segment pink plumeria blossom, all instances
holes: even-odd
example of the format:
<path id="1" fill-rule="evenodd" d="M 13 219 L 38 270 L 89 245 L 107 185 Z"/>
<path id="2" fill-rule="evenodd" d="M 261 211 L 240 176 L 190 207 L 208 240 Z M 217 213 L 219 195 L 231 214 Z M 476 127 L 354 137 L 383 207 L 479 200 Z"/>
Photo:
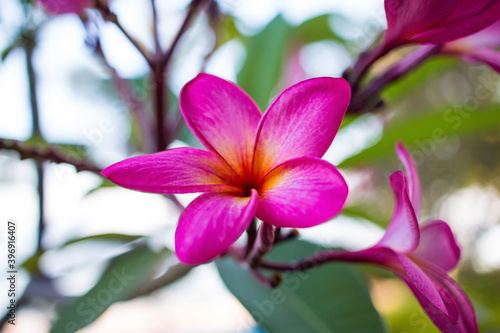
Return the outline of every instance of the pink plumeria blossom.
<path id="1" fill-rule="evenodd" d="M 385 0 L 385 8 L 388 24 L 384 43 L 387 50 L 404 44 L 419 43 L 441 44 L 476 33 L 497 21 L 500 16 L 500 1 L 496 0 L 421 0 L 417 1 L 403 0 Z"/>
<path id="2" fill-rule="evenodd" d="M 95 7 L 95 0 L 37 0 L 48 14 L 53 15 L 58 15 L 71 13 L 79 15 L 87 8 Z"/>
<path id="3" fill-rule="evenodd" d="M 460 250 L 448 225 L 444 221 L 434 220 L 419 227 L 417 218 L 420 207 L 420 186 L 417 172 L 413 160 L 402 144 L 397 144 L 397 153 L 404 165 L 408 176 L 408 180 L 402 171 L 397 171 L 390 176 L 390 184 L 395 196 L 395 210 L 391 221 L 385 234 L 377 244 L 365 250 L 341 253 L 340 259 L 349 261 L 373 263 L 387 267 L 405 282 L 413 292 L 423 308 L 439 329 L 446 333 L 473 333 L 478 331 L 474 310 L 465 293 L 455 281 L 448 276 L 447 272 L 456 267 L 460 256 Z"/>
<path id="4" fill-rule="evenodd" d="M 182 89 L 180 96 L 181 111 L 189 127 L 208 151 L 191 148 L 172 149 L 154 154 L 130 158 L 112 165 L 103 171 L 103 175 L 119 185 L 134 190 L 158 193 L 182 193 L 205 192 L 194 200 L 181 215 L 175 237 L 177 255 L 182 262 L 188 264 L 199 264 L 212 260 L 228 249 L 248 227 L 254 216 L 277 227 L 309 227 L 325 222 L 340 212 L 347 197 L 348 189 L 343 177 L 335 167 L 321 159 L 333 140 L 344 116 L 350 99 L 350 87 L 344 79 L 318 78 L 303 81 L 283 91 L 274 101 L 263 115 L 250 97 L 234 84 L 209 74 L 200 74 Z"/>
<path id="5" fill-rule="evenodd" d="M 442 50 L 443 53 L 458 56 L 467 62 L 483 62 L 499 73 L 500 73 L 500 21 L 498 21 L 490 26 L 473 35 L 445 44 Z"/>

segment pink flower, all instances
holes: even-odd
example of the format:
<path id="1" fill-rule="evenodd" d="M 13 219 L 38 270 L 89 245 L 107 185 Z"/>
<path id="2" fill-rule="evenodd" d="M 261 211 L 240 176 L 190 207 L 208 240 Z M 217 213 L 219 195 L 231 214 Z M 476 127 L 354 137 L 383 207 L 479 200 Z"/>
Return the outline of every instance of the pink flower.
<path id="1" fill-rule="evenodd" d="M 404 44 L 415 43 L 441 44 L 476 33 L 497 21 L 500 16 L 500 1 L 496 0 L 423 0 L 419 1 L 401 0 L 385 0 L 385 8 L 388 24 L 384 43 L 387 50 Z"/>
<path id="2" fill-rule="evenodd" d="M 500 73 L 500 21 L 499 21 L 475 34 L 464 38 L 453 41 L 444 45 L 442 52 L 448 54 L 459 56 L 467 62 L 482 62 L 486 64 L 496 71 Z"/>
<path id="3" fill-rule="evenodd" d="M 420 208 L 420 186 L 417 172 L 412 159 L 401 143 L 397 145 L 397 153 L 404 165 L 409 177 L 408 181 L 404 173 L 400 171 L 393 173 L 390 178 L 390 184 L 396 197 L 395 210 L 391 221 L 385 234 L 377 244 L 370 248 L 355 252 L 347 252 L 341 253 L 341 260 L 373 263 L 387 267 L 403 280 L 410 288 L 426 312 L 439 329 L 445 332 L 462 333 L 473 333 L 478 331 L 474 310 L 466 295 L 457 283 L 448 276 L 447 272 L 456 267 L 460 256 L 460 250 L 448 225 L 439 219 L 426 223 L 420 228 L 417 220 L 417 216 Z"/>
<path id="4" fill-rule="evenodd" d="M 95 7 L 95 0 L 37 0 L 42 6 L 47 13 L 51 15 L 59 15 L 63 14 L 72 13 L 79 15 L 87 8 Z"/>
<path id="5" fill-rule="evenodd" d="M 249 226 L 254 216 L 277 227 L 310 227 L 326 221 L 336 215 L 343 207 L 348 191 L 345 181 L 336 168 L 321 158 L 329 147 L 337 132 L 350 100 L 350 87 L 344 79 L 319 78 L 303 81 L 282 92 L 263 115 L 249 96 L 236 85 L 211 75 L 200 74 L 182 89 L 180 96 L 181 110 L 188 125 L 208 151 L 191 148 L 182 148 L 126 159 L 105 169 L 102 174 L 119 185 L 134 190 L 158 193 L 183 193 L 206 192 L 195 199 L 181 215 L 175 236 L 177 257 L 186 264 L 199 264 L 212 260 L 227 250 Z"/>

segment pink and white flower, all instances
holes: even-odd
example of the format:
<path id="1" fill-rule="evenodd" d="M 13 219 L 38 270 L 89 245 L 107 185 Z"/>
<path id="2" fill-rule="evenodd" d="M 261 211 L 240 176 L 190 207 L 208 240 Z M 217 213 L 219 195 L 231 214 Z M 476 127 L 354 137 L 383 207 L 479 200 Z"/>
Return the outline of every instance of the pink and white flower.
<path id="1" fill-rule="evenodd" d="M 325 222 L 340 212 L 347 197 L 348 189 L 343 177 L 335 167 L 321 159 L 336 135 L 350 101 L 350 88 L 345 80 L 333 78 L 317 78 L 303 81 L 283 91 L 274 101 L 263 115 L 250 97 L 234 84 L 209 74 L 200 74 L 182 89 L 180 96 L 181 110 L 188 125 L 207 150 L 180 148 L 127 159 L 104 169 L 103 174 L 118 185 L 135 190 L 157 193 L 182 193 L 205 192 L 194 200 L 181 215 L 176 232 L 176 253 L 180 260 L 187 264 L 199 264 L 212 260 L 227 250 L 246 230 L 255 216 L 273 226 L 301 228 L 313 226 Z"/>
<path id="2" fill-rule="evenodd" d="M 447 333 L 473 333 L 478 331 L 474 310 L 465 293 L 455 281 L 448 276 L 447 272 L 456 267 L 460 256 L 460 250 L 448 225 L 444 221 L 434 220 L 426 223 L 420 228 L 417 217 L 420 209 L 420 186 L 417 172 L 412 159 L 401 143 L 397 145 L 397 153 L 404 165 L 409 178 L 401 171 L 394 172 L 389 179 L 395 198 L 395 207 L 393 216 L 386 232 L 380 241 L 375 245 L 367 249 L 353 252 L 346 251 L 329 255 L 344 261 L 372 263 L 383 266 L 392 271 L 408 285 L 428 315 L 438 328 Z"/>

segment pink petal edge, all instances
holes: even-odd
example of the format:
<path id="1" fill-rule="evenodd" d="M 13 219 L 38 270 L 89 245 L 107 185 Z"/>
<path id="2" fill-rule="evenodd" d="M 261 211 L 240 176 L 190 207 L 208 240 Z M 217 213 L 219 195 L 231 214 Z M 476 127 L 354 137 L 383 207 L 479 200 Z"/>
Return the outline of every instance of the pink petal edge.
<path id="1" fill-rule="evenodd" d="M 390 178 L 390 184 L 395 197 L 395 204 L 394 213 L 390 223 L 383 237 L 376 245 L 376 247 L 388 247 L 398 252 L 407 253 L 411 252 L 418 246 L 420 238 L 420 232 L 418 222 L 407 192 L 407 183 L 405 175 L 402 171 L 397 171 L 392 174 Z"/>
<path id="2" fill-rule="evenodd" d="M 432 315 L 434 311 L 430 312 L 434 307 L 442 313 L 437 312 L 437 315 L 445 314 L 450 322 L 454 324 L 457 322 L 459 315 L 457 307 L 452 297 L 439 283 L 439 281 L 435 281 L 429 277 L 423 269 L 409 258 L 402 254 L 396 252 L 396 255 L 401 264 L 401 266 L 404 270 L 404 274 L 401 272 L 396 272 L 405 282 L 413 292 L 421 304 L 423 308 L 429 315 L 433 319 Z"/>
<path id="3" fill-rule="evenodd" d="M 190 265 L 196 265 L 211 261 L 226 251 L 242 234 L 248 227 L 256 213 L 258 202 L 258 193 L 252 189 L 250 197 L 239 197 L 224 193 L 209 193 L 203 194 L 196 198 L 184 211 L 181 215 L 175 234 L 175 247 L 177 256 L 182 263 Z"/>
<path id="4" fill-rule="evenodd" d="M 460 249 L 456 242 L 452 232 L 450 228 L 446 222 L 439 220 L 435 220 L 422 225 L 421 232 L 420 243 L 418 247 L 411 255 L 417 258 L 431 263 L 439 267 L 445 271 L 449 271 L 455 268 L 460 258 Z"/>
<path id="5" fill-rule="evenodd" d="M 339 128 L 350 101 L 350 87 L 344 79 L 323 77 L 306 80 L 290 87 L 282 92 L 269 107 L 259 123 L 256 141 L 253 170 L 254 180 L 258 181 L 265 174 L 278 165 L 288 160 L 303 156 L 322 157 L 331 144 Z"/>
<path id="6" fill-rule="evenodd" d="M 416 215 L 418 216 L 420 212 L 421 192 L 420 182 L 417 169 L 414 161 L 412 157 L 407 149 L 402 142 L 398 142 L 396 146 L 396 152 L 405 169 L 408 180 L 410 199 Z"/>
<path id="7" fill-rule="evenodd" d="M 129 189 L 155 193 L 184 193 L 207 192 L 218 192 L 222 191 L 231 192 L 240 191 L 232 185 L 233 181 L 224 166 L 207 151 L 191 148 L 178 148 L 157 153 L 128 158 L 112 165 L 103 170 L 101 174 L 116 184 Z"/>
<path id="8" fill-rule="evenodd" d="M 237 176 L 243 179 L 249 177 L 253 155 L 255 134 L 261 117 L 261 113 L 254 101 L 239 87 L 235 84 L 212 75 L 201 73 L 184 86 L 180 94 L 180 107 L 187 124 L 203 145 L 218 158 L 232 169 Z"/>
<path id="9" fill-rule="evenodd" d="M 329 220 L 340 212 L 346 200 L 348 192 L 347 184 L 338 170 L 328 162 L 314 157 L 302 157 L 284 162 L 271 171 L 257 184 L 256 188 L 260 195 L 257 217 L 266 222 L 279 227 L 295 227 L 300 228 L 311 227 Z"/>

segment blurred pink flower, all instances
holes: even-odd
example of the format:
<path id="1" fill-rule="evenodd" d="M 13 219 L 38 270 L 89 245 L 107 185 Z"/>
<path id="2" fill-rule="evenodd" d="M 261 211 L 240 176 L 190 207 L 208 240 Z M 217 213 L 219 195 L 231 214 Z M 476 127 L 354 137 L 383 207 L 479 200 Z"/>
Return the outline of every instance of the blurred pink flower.
<path id="1" fill-rule="evenodd" d="M 477 33 L 464 38 L 453 41 L 444 45 L 442 53 L 455 55 L 460 57 L 467 62 L 482 62 L 486 64 L 496 71 L 500 73 L 500 20 Z"/>
<path id="2" fill-rule="evenodd" d="M 391 270 L 406 283 L 415 295 L 423 308 L 439 329 L 446 333 L 473 333 L 478 331 L 474 310 L 466 295 L 457 283 L 448 276 L 447 272 L 456 267 L 460 256 L 460 250 L 448 225 L 439 219 L 424 224 L 420 229 L 417 218 L 420 207 L 420 186 L 417 172 L 412 159 L 402 144 L 398 144 L 396 149 L 409 177 L 408 181 L 403 171 L 397 171 L 390 176 L 390 184 L 395 196 L 395 210 L 391 221 L 382 239 L 375 245 L 367 249 L 354 252 L 342 252 L 336 255 L 342 260 L 358 262 L 369 262 L 384 266 Z"/>
<path id="3" fill-rule="evenodd" d="M 134 190 L 158 193 L 183 193 L 206 192 L 195 199 L 181 215 L 176 232 L 176 253 L 180 260 L 187 264 L 199 264 L 212 260 L 227 250 L 249 226 L 254 216 L 277 227 L 309 227 L 325 222 L 340 212 L 347 197 L 348 189 L 344 179 L 335 167 L 321 159 L 335 137 L 350 100 L 350 87 L 344 79 L 319 78 L 303 81 L 283 91 L 274 101 L 263 115 L 250 97 L 236 85 L 212 75 L 200 74 L 182 89 L 180 96 L 181 110 L 189 127 L 208 151 L 191 148 L 179 148 L 153 154 L 129 158 L 105 169 L 102 174 L 119 185 Z"/>
<path id="4" fill-rule="evenodd" d="M 72 13 L 79 15 L 87 8 L 95 7 L 95 0 L 36 0 L 44 9 L 48 14 L 53 15 L 59 15 L 63 14 Z"/>
<path id="5" fill-rule="evenodd" d="M 497 21 L 500 16 L 500 1 L 496 0 L 426 0 L 416 1 L 394 0 L 385 0 L 385 8 L 388 24 L 387 30 L 384 42 L 384 49 L 391 49 L 404 44 L 419 43 L 441 44 L 476 33 Z"/>

